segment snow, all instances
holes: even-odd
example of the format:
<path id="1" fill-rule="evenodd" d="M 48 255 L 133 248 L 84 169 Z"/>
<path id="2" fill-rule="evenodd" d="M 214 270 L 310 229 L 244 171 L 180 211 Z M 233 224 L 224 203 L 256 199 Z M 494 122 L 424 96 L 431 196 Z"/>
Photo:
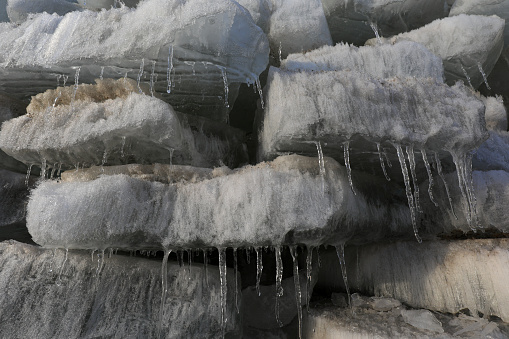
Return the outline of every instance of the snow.
<path id="1" fill-rule="evenodd" d="M 392 45 L 381 45 L 357 47 L 346 44 L 338 44 L 334 46 L 326 46 L 304 53 L 290 54 L 281 64 L 281 69 L 291 71 L 313 71 L 350 70 L 360 72 L 375 78 L 407 77 L 434 78 L 438 81 L 443 81 L 443 69 L 442 60 L 436 56 L 421 44 L 407 41 L 403 41 Z"/>
<path id="2" fill-rule="evenodd" d="M 468 83 L 466 73 L 475 89 L 484 81 L 478 65 L 480 64 L 484 72 L 489 75 L 499 57 L 504 45 L 503 36 L 505 21 L 496 16 L 460 15 L 434 21 L 427 25 L 409 32 L 400 34 L 387 39 L 386 42 L 392 44 L 398 41 L 407 40 L 414 41 L 422 44 L 443 60 L 446 82 L 451 85 L 458 80 L 463 80 L 466 85 Z M 366 43 L 374 45 L 378 43 L 374 38 Z"/>

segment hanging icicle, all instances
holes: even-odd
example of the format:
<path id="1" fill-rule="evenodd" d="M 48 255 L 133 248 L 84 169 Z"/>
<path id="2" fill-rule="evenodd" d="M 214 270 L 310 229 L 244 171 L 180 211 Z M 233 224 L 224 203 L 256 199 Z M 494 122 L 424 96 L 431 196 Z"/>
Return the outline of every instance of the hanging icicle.
<path id="1" fill-rule="evenodd" d="M 276 268 L 276 295 L 275 310 L 276 320 L 279 326 L 282 328 L 283 324 L 280 319 L 279 312 L 279 304 L 280 300 L 279 300 L 283 295 L 282 279 L 283 273 L 283 267 L 281 255 L 281 247 L 277 246 L 276 248 L 275 246 Z"/>
<path id="2" fill-rule="evenodd" d="M 290 251 L 293 262 L 293 271 L 295 290 L 295 297 L 298 315 L 299 331 L 299 339 L 302 339 L 302 305 L 301 307 L 302 301 L 302 296 L 300 284 L 299 270 L 298 266 L 297 255 L 298 255 L 296 246 L 291 246 Z"/>

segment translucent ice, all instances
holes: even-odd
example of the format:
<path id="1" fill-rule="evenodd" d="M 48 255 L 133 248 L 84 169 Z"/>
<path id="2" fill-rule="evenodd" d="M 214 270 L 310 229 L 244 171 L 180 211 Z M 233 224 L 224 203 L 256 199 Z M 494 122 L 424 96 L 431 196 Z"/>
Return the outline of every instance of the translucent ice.
<path id="1" fill-rule="evenodd" d="M 430 311 L 426 310 L 401 310 L 401 314 L 405 322 L 417 328 L 427 331 L 439 333 L 443 333 L 444 331 L 440 322 Z"/>

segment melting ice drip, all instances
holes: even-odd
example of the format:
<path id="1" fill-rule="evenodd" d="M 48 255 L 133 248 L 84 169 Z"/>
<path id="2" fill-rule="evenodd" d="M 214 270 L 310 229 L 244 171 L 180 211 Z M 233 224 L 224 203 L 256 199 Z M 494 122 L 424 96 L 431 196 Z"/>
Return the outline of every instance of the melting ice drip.
<path id="1" fill-rule="evenodd" d="M 380 37 L 377 25 L 375 22 L 371 21 L 369 23 L 374 33 L 378 43 L 379 44 L 381 45 L 382 43 L 381 37 Z"/>

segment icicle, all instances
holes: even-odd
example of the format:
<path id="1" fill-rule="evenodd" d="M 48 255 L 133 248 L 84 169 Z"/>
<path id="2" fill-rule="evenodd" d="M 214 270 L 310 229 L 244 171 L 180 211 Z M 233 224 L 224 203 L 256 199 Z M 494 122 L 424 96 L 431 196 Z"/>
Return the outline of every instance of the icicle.
<path id="1" fill-rule="evenodd" d="M 226 71 L 224 67 L 218 67 L 220 68 L 223 81 L 224 89 L 224 104 L 226 108 L 230 108 L 228 99 L 229 91 L 228 81 Z"/>
<path id="2" fill-rule="evenodd" d="M 281 255 L 281 249 L 278 245 L 275 249 L 276 263 L 276 292 L 275 313 L 277 322 L 280 327 L 284 326 L 280 319 L 279 314 L 279 298 L 283 296 L 282 278 L 283 274 L 283 267 Z"/>
<path id="3" fill-rule="evenodd" d="M 473 89 L 474 89 L 472 85 L 470 77 L 464 68 L 463 65 L 460 65 L 461 68 L 467 80 L 468 84 L 472 90 Z"/>
<path id="4" fill-rule="evenodd" d="M 100 80 L 103 80 L 104 70 L 104 66 L 101 67 L 100 78 L 99 76 Z"/>
<path id="5" fill-rule="evenodd" d="M 152 61 L 151 75 L 150 78 L 150 92 L 152 97 L 154 96 L 154 92 L 155 76 L 155 71 L 156 61 Z"/>
<path id="6" fill-rule="evenodd" d="M 377 25 L 375 22 L 369 22 L 370 26 L 372 29 L 374 33 L 378 43 L 379 44 L 381 45 L 382 43 L 381 37 L 380 37 Z"/>
<path id="7" fill-rule="evenodd" d="M 56 104 L 58 100 L 61 96 L 62 94 L 60 90 L 58 93 L 58 94 L 55 99 L 52 105 L 52 112 L 54 111 Z"/>
<path id="8" fill-rule="evenodd" d="M 166 298 L 168 281 L 167 280 L 167 268 L 168 258 L 172 250 L 165 249 L 162 263 L 161 274 L 161 281 L 162 285 L 161 298 L 159 315 L 159 319 L 157 327 L 156 339 L 161 337 L 164 315 L 164 309 Z"/>
<path id="9" fill-rule="evenodd" d="M 137 79 L 137 87 L 140 94 L 143 94 L 143 92 L 140 86 L 140 82 L 143 75 L 144 70 L 144 66 L 145 62 L 143 57 L 142 59 Z"/>
<path id="10" fill-rule="evenodd" d="M 66 85 L 67 79 L 68 81 L 69 76 L 65 75 L 62 75 L 63 79 L 63 87 L 67 86 Z"/>
<path id="11" fill-rule="evenodd" d="M 480 62 L 477 63 L 478 67 L 478 68 L 483 78 L 485 84 L 488 90 L 492 90 L 491 89 L 487 81 L 487 77 L 484 71 Z"/>
<path id="12" fill-rule="evenodd" d="M 418 234 L 416 216 L 416 211 L 410 185 L 410 180 L 408 170 L 406 165 L 405 158 L 401 145 L 397 144 L 395 145 L 403 176 L 405 185 L 406 194 L 410 210 L 411 216 L 411 220 L 415 237 L 420 244 L 422 241 Z"/>
<path id="13" fill-rule="evenodd" d="M 258 90 L 258 92 L 260 99 L 260 104 L 262 109 L 264 109 L 264 104 L 262 88 L 258 76 L 255 80 L 255 83 Z"/>
<path id="14" fill-rule="evenodd" d="M 82 67 L 78 67 L 76 68 L 75 77 L 75 81 L 74 85 L 73 96 L 71 102 L 71 109 L 73 109 L 73 104 L 75 100 L 77 91 L 78 90 L 79 82 L 79 76 L 81 68 Z"/>
<path id="15" fill-rule="evenodd" d="M 41 169 L 41 173 L 40 175 L 41 179 L 45 179 L 46 173 L 46 159 L 44 158 L 42 158 Z"/>
<path id="16" fill-rule="evenodd" d="M 431 169 L 426 153 L 427 152 L 423 149 L 420 150 L 422 157 L 428 176 L 428 192 L 430 199 L 435 206 L 438 207 L 438 203 L 435 200 L 433 196 L 432 188 L 434 183 L 433 182 L 433 177 L 431 171 Z"/>
<path id="17" fill-rule="evenodd" d="M 282 62 L 282 42 L 280 41 L 278 52 L 279 60 L 279 64 L 283 63 Z"/>
<path id="18" fill-rule="evenodd" d="M 108 254 L 108 258 L 111 258 L 113 254 L 113 248 L 109 248 Z"/>
<path id="19" fill-rule="evenodd" d="M 237 248 L 233 248 L 234 261 L 235 281 L 235 304 L 237 312 L 238 315 L 240 312 L 240 310 L 238 304 L 238 263 Z"/>
<path id="20" fill-rule="evenodd" d="M 91 258 L 93 264 L 94 261 L 94 253 L 98 250 L 95 249 L 93 250 L 91 250 Z"/>
<path id="21" fill-rule="evenodd" d="M 99 275 L 101 272 L 104 265 L 104 257 L 105 251 L 103 248 L 98 254 L 98 265 L 96 269 L 96 277 L 99 277 Z"/>
<path id="22" fill-rule="evenodd" d="M 65 254 L 63 262 L 62 262 L 60 270 L 57 277 L 56 284 L 57 286 L 61 286 L 62 282 L 61 280 L 61 276 L 63 272 L 66 262 L 68 258 L 68 250 L 66 247 L 65 252 Z"/>
<path id="23" fill-rule="evenodd" d="M 250 264 L 251 254 L 251 249 L 248 247 L 247 246 L 245 250 L 246 254 L 246 260 L 248 265 Z"/>
<path id="24" fill-rule="evenodd" d="M 467 191 L 470 197 L 472 213 L 473 215 L 473 224 L 479 228 L 484 228 L 479 222 L 476 209 L 477 205 L 477 198 L 476 200 L 474 185 L 472 173 L 472 161 L 473 153 L 466 153 L 465 174 L 465 178 L 470 180 L 467 181 Z"/>
<path id="25" fill-rule="evenodd" d="M 316 146 L 317 148 L 318 156 L 319 170 L 319 174 L 322 176 L 326 175 L 325 174 L 324 158 L 322 149 L 320 141 L 315 141 Z"/>
<path id="26" fill-rule="evenodd" d="M 448 199 L 451 210 L 452 213 L 456 220 L 458 219 L 458 218 L 455 213 L 451 197 L 448 186 L 443 173 L 441 163 L 437 152 L 436 154 L 436 151 L 434 155 L 437 168 L 437 171 L 444 185 Z"/>
<path id="27" fill-rule="evenodd" d="M 120 152 L 121 156 L 121 158 L 124 158 L 125 156 L 124 150 L 126 142 L 126 136 L 122 136 L 121 148 Z"/>
<path id="28" fill-rule="evenodd" d="M 27 186 L 28 188 L 30 176 L 33 164 L 30 164 L 28 167 L 25 180 L 25 186 Z"/>
<path id="29" fill-rule="evenodd" d="M 170 166 L 172 166 L 172 162 L 174 151 L 173 147 L 172 149 L 171 147 L 169 151 L 170 153 L 170 159 L 169 163 L 170 161 Z"/>
<path id="30" fill-rule="evenodd" d="M 344 152 L 344 159 L 345 165 L 347 172 L 349 183 L 352 191 L 356 196 L 356 193 L 354 189 L 351 173 L 350 161 L 349 156 L 349 141 L 345 141 L 343 144 Z"/>
<path id="31" fill-rule="evenodd" d="M 208 251 L 207 249 L 203 249 L 203 256 L 205 272 L 205 279 L 207 288 L 209 288 L 208 273 Z"/>
<path id="32" fill-rule="evenodd" d="M 296 246 L 291 246 L 290 251 L 293 262 L 293 271 L 295 290 L 295 297 L 298 315 L 299 331 L 299 338 L 302 338 L 302 305 L 301 307 L 302 301 L 302 294 L 300 286 L 299 267 L 298 269 L 297 255 L 298 255 Z"/>
<path id="33" fill-rule="evenodd" d="M 168 63 L 167 74 L 167 92 L 168 94 L 171 93 L 172 84 L 171 77 L 171 73 L 173 70 L 173 47 L 171 44 L 169 47 Z"/>
<path id="34" fill-rule="evenodd" d="M 262 253 L 261 249 L 259 247 L 255 248 L 255 249 L 257 257 L 257 270 L 256 289 L 259 297 L 260 295 L 261 297 L 260 287 L 260 283 L 261 275 L 263 270 Z"/>
<path id="35" fill-rule="evenodd" d="M 226 255 L 226 248 L 218 248 L 219 254 L 219 263 L 220 277 L 221 291 L 220 289 L 221 295 L 221 322 L 222 336 L 224 339 L 227 319 L 226 309 L 227 299 L 227 278 Z"/>
<path id="36" fill-rule="evenodd" d="M 56 167 L 57 163 L 54 163 L 52 167 L 52 168 L 49 178 L 52 179 L 56 171 Z"/>
<path id="37" fill-rule="evenodd" d="M 475 232 L 477 231 L 478 222 L 476 213 L 475 208 L 475 198 L 473 192 L 473 184 L 471 178 L 471 158 L 469 161 L 470 155 L 463 154 L 461 155 L 453 154 L 453 160 L 456 166 L 456 170 L 458 178 L 459 185 L 462 196 L 465 201 L 465 213 L 469 227 Z"/>
<path id="38" fill-rule="evenodd" d="M 312 253 L 314 248 L 311 246 L 307 248 L 306 265 L 306 308 L 309 313 L 309 303 L 310 297 L 309 292 L 310 286 L 312 279 Z"/>
<path id="39" fill-rule="evenodd" d="M 414 199 L 416 210 L 416 211 L 422 213 L 422 210 L 420 206 L 420 203 L 419 188 L 416 175 L 415 168 L 416 166 L 414 153 L 413 146 L 407 146 L 406 149 L 407 157 L 409 162 L 410 168 L 410 172 L 413 184 L 414 192 L 413 197 L 414 195 Z"/>
<path id="40" fill-rule="evenodd" d="M 337 254 L 340 264 L 341 271 L 347 294 L 348 299 L 348 303 L 351 307 L 351 296 L 349 288 L 347 274 L 345 258 L 344 247 L 344 243 L 339 246 L 336 246 L 336 250 Z"/>
<path id="41" fill-rule="evenodd" d="M 61 168 L 62 164 L 60 161 L 57 173 L 57 177 L 59 177 L 61 173 Z"/>
<path id="42" fill-rule="evenodd" d="M 385 165 L 383 159 L 381 150 L 381 146 L 380 143 L 377 142 L 376 144 L 378 153 L 381 166 L 382 169 L 385 177 L 387 181 L 391 181 L 391 180 L 386 171 Z"/>
<path id="43" fill-rule="evenodd" d="M 186 251 L 188 256 L 188 271 L 189 275 L 191 274 L 192 258 L 192 251 L 191 249 Z"/>

